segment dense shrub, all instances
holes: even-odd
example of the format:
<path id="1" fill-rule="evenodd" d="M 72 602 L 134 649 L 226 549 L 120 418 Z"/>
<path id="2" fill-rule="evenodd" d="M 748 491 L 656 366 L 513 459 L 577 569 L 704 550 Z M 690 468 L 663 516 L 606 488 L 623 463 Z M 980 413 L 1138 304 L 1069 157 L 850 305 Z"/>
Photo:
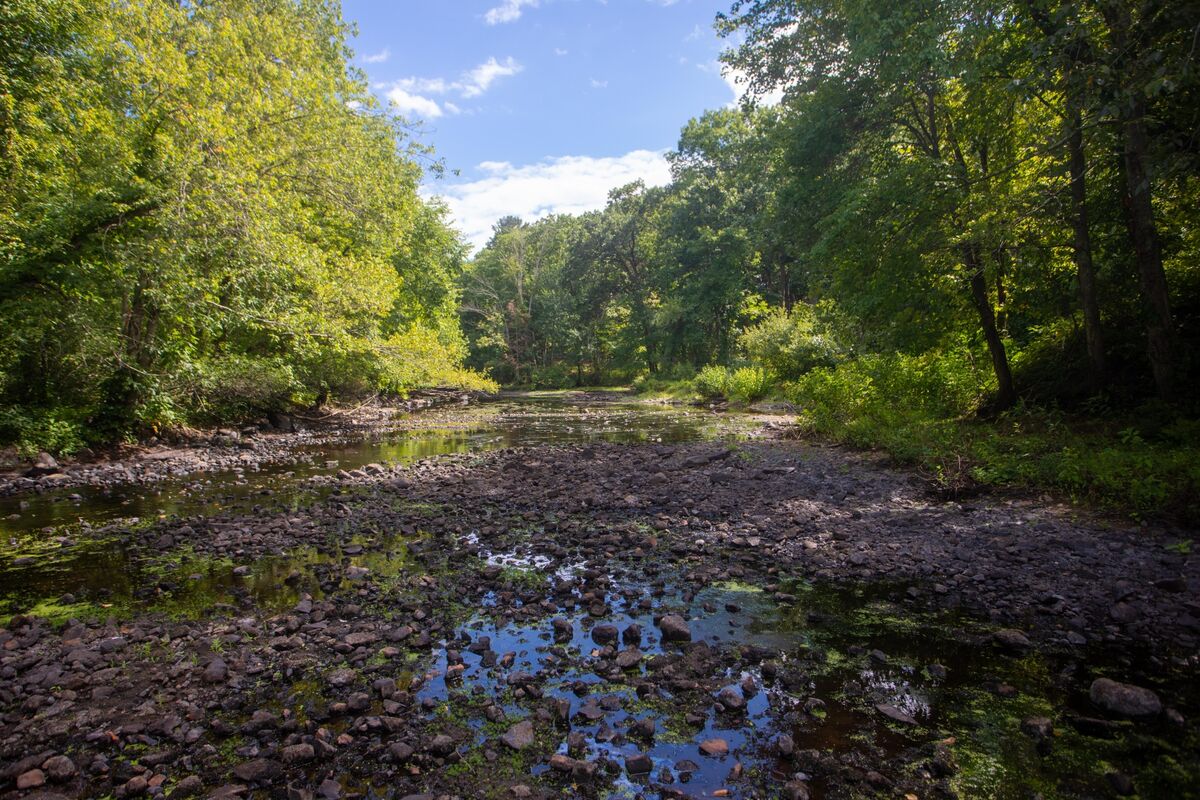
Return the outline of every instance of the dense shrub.
<path id="1" fill-rule="evenodd" d="M 903 463 L 916 465 L 936 483 L 949 490 L 961 491 L 973 484 L 1053 489 L 1072 497 L 1138 513 L 1170 511 L 1188 520 L 1200 520 L 1200 451 L 1197 422 L 1180 418 L 1165 424 L 1151 408 L 1128 419 L 1085 413 L 1070 416 L 1050 408 L 1020 405 L 996 419 L 980 419 L 975 413 L 990 388 L 966 352 L 936 356 L 866 356 L 830 369 L 815 369 L 789 386 L 787 396 L 799 409 L 802 428 L 859 447 L 881 448 Z"/>
<path id="2" fill-rule="evenodd" d="M 54 409 L 38 413 L 23 412 L 9 408 L 0 410 L 0 437 L 15 444 L 19 455 L 23 458 L 35 458 L 39 452 L 45 451 L 57 455 L 70 455 L 84 447 L 81 422 L 69 411 Z"/>
<path id="3" fill-rule="evenodd" d="M 696 390 L 702 397 L 709 398 L 724 397 L 728 394 L 730 378 L 729 370 L 723 366 L 709 365 L 701 369 L 693 380 L 693 384 Z"/>
<path id="4" fill-rule="evenodd" d="M 220 422 L 244 419 L 287 407 L 294 394 L 302 388 L 291 366 L 278 359 L 257 358 L 246 356 L 231 356 L 195 366 L 186 396 L 188 418 L 203 422 Z M 166 409 L 158 414 L 159 419 L 170 418 Z"/>
<path id="5" fill-rule="evenodd" d="M 559 363 L 544 367 L 533 368 L 531 375 L 530 383 L 533 388 L 540 389 L 567 389 L 576 386 L 576 374 L 568 365 Z"/>
<path id="6" fill-rule="evenodd" d="M 746 330 L 739 338 L 739 346 L 752 363 L 762 366 L 779 380 L 791 381 L 818 367 L 831 367 L 844 360 L 846 348 L 837 341 L 832 324 L 820 316 L 830 317 L 834 313 L 831 306 L 817 307 L 801 304 L 794 307 L 790 313 L 782 309 L 776 309 L 756 325 Z"/>
<path id="7" fill-rule="evenodd" d="M 727 395 L 730 400 L 740 403 L 750 403 L 763 398 L 768 394 L 772 386 L 772 382 L 767 371 L 760 367 L 754 366 L 748 366 L 736 369 L 729 375 Z"/>

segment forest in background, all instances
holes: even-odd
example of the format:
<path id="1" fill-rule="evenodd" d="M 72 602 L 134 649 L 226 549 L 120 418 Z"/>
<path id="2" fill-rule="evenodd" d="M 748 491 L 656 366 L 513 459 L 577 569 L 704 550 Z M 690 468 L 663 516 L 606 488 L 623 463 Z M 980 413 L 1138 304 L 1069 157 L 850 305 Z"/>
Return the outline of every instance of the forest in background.
<path id="1" fill-rule="evenodd" d="M 1197 76 L 1198 4 L 1123 0 L 855 3 L 802 0 L 739 0 L 715 22 L 729 44 L 724 64 L 748 82 L 749 97 L 784 88 L 781 104 L 712 110 L 687 123 L 673 152 L 669 185 L 615 187 L 603 211 L 529 221 L 505 217 L 474 259 L 439 203 L 420 196 L 419 183 L 442 168 L 404 120 L 380 105 L 355 67 L 339 5 L 325 0 L 158 2 L 153 0 L 11 0 L 0 7 L 0 440 L 27 456 L 152 435 L 180 426 L 260 419 L 271 413 L 429 386 L 562 388 L 603 383 L 684 399 L 785 400 L 799 412 L 802 430 L 860 446 L 881 447 L 956 495 L 982 483 L 1049 487 L 1139 512 L 1170 510 L 1200 519 L 1197 324 L 1200 313 L 1200 87 Z"/>
<path id="2" fill-rule="evenodd" d="M 467 252 L 441 206 L 417 195 L 423 173 L 439 164 L 407 134 L 406 123 L 379 105 L 361 72 L 351 67 L 347 27 L 336 4 L 317 0 L 217 0 L 201 3 L 172 3 L 155 0 L 11 0 L 0 5 L 0 437 L 31 454 L 42 448 L 68 454 L 88 443 L 160 431 L 176 424 L 237 421 L 284 408 L 431 385 L 493 388 L 489 380 L 460 368 L 467 347 L 458 325 L 456 280 Z"/>
<path id="3" fill-rule="evenodd" d="M 462 321 L 471 345 L 470 363 L 505 384 L 546 388 L 631 382 L 644 391 L 749 402 L 769 396 L 792 402 L 808 430 L 862 446 L 883 447 L 904 462 L 918 464 L 951 493 L 984 483 L 1053 487 L 1139 511 L 1174 509 L 1195 517 L 1200 476 L 1196 392 L 1200 278 L 1200 95 L 1196 67 L 1200 6 L 1128 0 L 854 3 L 801 0 L 740 0 L 716 24 L 731 44 L 724 61 L 748 80 L 751 94 L 787 87 L 781 105 L 710 111 L 688 123 L 669 158 L 673 181 L 663 188 L 632 184 L 614 190 L 604 211 L 525 222 L 506 217 L 462 276 Z"/>

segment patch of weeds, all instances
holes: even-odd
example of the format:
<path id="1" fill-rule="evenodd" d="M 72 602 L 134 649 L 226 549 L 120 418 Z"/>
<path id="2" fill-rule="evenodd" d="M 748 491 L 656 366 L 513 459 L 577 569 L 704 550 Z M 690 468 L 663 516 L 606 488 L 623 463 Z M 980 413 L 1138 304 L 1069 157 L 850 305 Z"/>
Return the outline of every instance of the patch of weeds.
<path id="1" fill-rule="evenodd" d="M 499 583 L 513 589 L 537 590 L 545 587 L 548 582 L 548 575 L 536 569 L 511 566 L 504 566 L 497 578 Z"/>

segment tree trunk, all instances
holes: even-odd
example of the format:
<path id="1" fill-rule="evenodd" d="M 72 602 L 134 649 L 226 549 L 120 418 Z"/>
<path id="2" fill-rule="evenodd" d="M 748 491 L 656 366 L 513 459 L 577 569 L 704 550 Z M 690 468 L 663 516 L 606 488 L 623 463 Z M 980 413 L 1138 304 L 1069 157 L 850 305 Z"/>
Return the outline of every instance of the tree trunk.
<path id="1" fill-rule="evenodd" d="M 1012 406 L 1017 398 L 1005 348 L 996 323 L 996 317 L 976 248 L 970 245 L 963 247 L 963 259 L 969 273 L 972 298 L 977 310 L 990 354 L 998 386 L 995 406 L 996 410 L 1003 410 Z"/>
<path id="2" fill-rule="evenodd" d="M 1172 361 L 1174 327 L 1159 240 L 1153 214 L 1148 136 L 1145 128 L 1146 98 L 1139 84 L 1128 75 L 1139 56 L 1129 38 L 1135 24 L 1125 1 L 1101 3 L 1099 9 L 1109 29 L 1111 44 L 1116 56 L 1114 67 L 1131 84 L 1122 87 L 1126 95 L 1119 130 L 1123 145 L 1129 226 L 1143 297 L 1149 359 L 1159 397 L 1169 401 L 1173 396 L 1174 368 Z"/>
<path id="3" fill-rule="evenodd" d="M 1139 97 L 1135 102 L 1132 116 L 1123 123 L 1124 155 L 1130 227 L 1146 313 L 1148 355 L 1159 397 L 1169 401 L 1173 395 L 1174 372 L 1172 358 L 1174 327 L 1157 229 L 1154 221 L 1148 163 L 1148 142 L 1143 120 L 1144 100 Z"/>
<path id="4" fill-rule="evenodd" d="M 1086 201 L 1086 163 L 1082 127 L 1082 117 L 1078 106 L 1072 102 L 1069 113 L 1070 134 L 1068 141 L 1072 204 L 1072 224 L 1074 232 L 1074 256 L 1083 314 L 1092 389 L 1099 390 L 1104 386 L 1106 367 L 1099 304 L 1090 241 L 1090 232 Z"/>

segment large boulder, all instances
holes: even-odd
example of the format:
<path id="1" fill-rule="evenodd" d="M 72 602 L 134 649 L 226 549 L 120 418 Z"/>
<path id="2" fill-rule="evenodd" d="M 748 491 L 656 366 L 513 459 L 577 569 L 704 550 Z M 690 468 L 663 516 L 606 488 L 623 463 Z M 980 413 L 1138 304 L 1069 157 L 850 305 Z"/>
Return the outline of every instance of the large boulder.
<path id="1" fill-rule="evenodd" d="M 1093 704 L 1112 714 L 1132 718 L 1143 718 L 1157 716 L 1162 710 L 1163 706 L 1158 696 L 1151 690 L 1130 684 L 1121 683 L 1107 678 L 1098 678 L 1091 684 L 1089 695 Z"/>
<path id="2" fill-rule="evenodd" d="M 663 641 L 691 641 L 692 638 L 690 628 L 687 623 L 681 616 L 674 614 L 669 614 L 664 616 L 657 622 L 662 634 Z"/>
<path id="3" fill-rule="evenodd" d="M 40 452 L 33 465 L 25 473 L 26 477 L 34 478 L 54 474 L 60 472 L 60 467 L 56 460 L 47 452 Z"/>

